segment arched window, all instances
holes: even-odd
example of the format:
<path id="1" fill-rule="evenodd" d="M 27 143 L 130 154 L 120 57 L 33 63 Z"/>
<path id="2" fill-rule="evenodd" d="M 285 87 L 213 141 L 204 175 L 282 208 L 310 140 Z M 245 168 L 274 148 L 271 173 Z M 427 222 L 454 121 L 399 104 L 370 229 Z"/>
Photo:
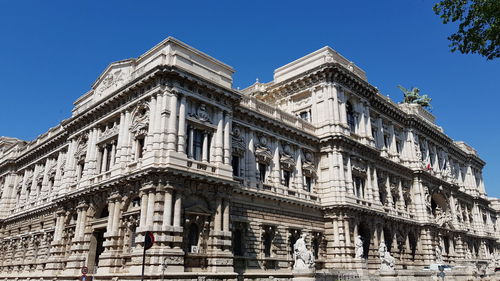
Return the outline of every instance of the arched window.
<path id="1" fill-rule="evenodd" d="M 352 104 L 349 102 L 347 102 L 346 106 L 347 122 L 351 132 L 355 132 L 355 116 Z"/>

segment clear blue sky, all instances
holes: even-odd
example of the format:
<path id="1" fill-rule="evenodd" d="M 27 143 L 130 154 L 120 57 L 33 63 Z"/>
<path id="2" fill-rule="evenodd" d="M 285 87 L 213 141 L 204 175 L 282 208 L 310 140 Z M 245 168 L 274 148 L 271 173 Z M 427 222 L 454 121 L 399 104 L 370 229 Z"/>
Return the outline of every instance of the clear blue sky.
<path id="1" fill-rule="evenodd" d="M 437 123 L 454 139 L 464 141 L 476 148 L 487 163 L 484 173 L 488 195 L 500 197 L 500 143 L 499 102 L 500 60 L 486 61 L 483 57 L 449 52 L 447 37 L 453 30 L 452 26 L 443 25 L 431 9 L 436 0 L 324 1 L 62 1 L 0 1 L 0 135 L 31 140 L 70 115 L 73 101 L 86 92 L 104 68 L 111 62 L 137 56 L 168 36 L 173 36 L 236 68 L 234 87 L 246 87 L 258 79 L 265 82 L 271 80 L 274 69 L 328 44 L 366 71 L 370 83 L 395 100 L 400 101 L 402 95 L 396 87 L 399 83 L 406 87 L 416 86 L 433 98 L 433 112 L 437 117 Z"/>

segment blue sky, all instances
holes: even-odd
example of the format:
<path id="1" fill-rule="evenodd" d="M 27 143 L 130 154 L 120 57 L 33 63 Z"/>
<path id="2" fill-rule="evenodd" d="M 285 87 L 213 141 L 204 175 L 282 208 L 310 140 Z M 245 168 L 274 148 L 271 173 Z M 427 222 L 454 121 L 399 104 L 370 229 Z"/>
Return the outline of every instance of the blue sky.
<path id="1" fill-rule="evenodd" d="M 493 121 L 498 120 L 499 108 L 496 99 L 499 95 L 500 60 L 486 61 L 483 57 L 449 52 L 447 37 L 455 27 L 442 24 L 432 11 L 433 0 L 331 1 L 98 1 L 21 1 L 0 1 L 0 134 L 30 140 L 71 115 L 72 102 L 87 91 L 104 68 L 113 61 L 136 57 L 168 36 L 173 36 L 236 68 L 233 86 L 243 88 L 251 84 L 258 78 L 264 82 L 271 80 L 274 69 L 328 44 L 366 71 L 369 82 L 396 101 L 400 101 L 402 95 L 396 87 L 399 83 L 406 87 L 416 86 L 433 98 L 433 112 L 448 135 L 457 140 L 463 140 L 477 149 L 480 155 L 487 163 L 484 173 L 488 195 L 500 197 L 500 123 Z"/>

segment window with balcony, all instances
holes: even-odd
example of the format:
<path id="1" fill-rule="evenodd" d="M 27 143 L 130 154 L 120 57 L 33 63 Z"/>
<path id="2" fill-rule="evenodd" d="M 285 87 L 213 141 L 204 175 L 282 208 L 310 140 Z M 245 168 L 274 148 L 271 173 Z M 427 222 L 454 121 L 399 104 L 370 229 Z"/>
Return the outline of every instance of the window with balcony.
<path id="1" fill-rule="evenodd" d="M 199 129 L 193 126 L 189 126 L 188 129 L 187 145 L 186 150 L 188 157 L 198 161 L 205 161 L 210 162 L 210 148 L 212 140 L 212 134 L 205 130 Z"/>
<path id="2" fill-rule="evenodd" d="M 353 180 L 355 196 L 359 198 L 364 198 L 365 188 L 365 179 L 359 176 L 353 176 Z"/>
<path id="3" fill-rule="evenodd" d="M 76 174 L 77 176 L 77 180 L 80 180 L 82 178 L 84 169 L 85 169 L 85 158 L 83 158 L 79 160 L 77 164 Z"/>
<path id="4" fill-rule="evenodd" d="M 266 179 L 266 175 L 267 165 L 263 163 L 259 163 L 258 165 L 259 175 L 259 181 L 262 183 L 264 183 Z"/>
<path id="5" fill-rule="evenodd" d="M 98 159 L 100 160 L 99 167 L 99 173 L 101 173 L 109 171 L 114 164 L 115 162 L 115 158 L 116 144 L 113 140 L 112 142 L 105 143 L 100 145 L 99 150 L 99 155 Z M 142 140 L 142 143 L 138 143 L 136 144 L 138 151 L 138 159 L 142 158 L 142 152 L 144 144 Z M 143 140 L 145 138 L 139 138 Z"/>
<path id="6" fill-rule="evenodd" d="M 231 163 L 232 161 L 232 166 L 233 176 L 238 177 L 240 177 L 240 157 L 236 155 L 233 155 L 232 158 Z"/>
<path id="7" fill-rule="evenodd" d="M 287 187 L 290 187 L 290 183 L 291 173 L 289 170 L 283 170 L 282 173 L 282 184 Z"/>
<path id="8" fill-rule="evenodd" d="M 384 147 L 387 149 L 389 149 L 391 141 L 390 140 L 390 136 L 388 134 L 384 134 L 383 138 L 384 142 Z"/>
<path id="9" fill-rule="evenodd" d="M 135 159 L 138 160 L 143 158 L 145 146 L 145 136 L 140 136 L 136 138 L 136 144 Z"/>
<path id="10" fill-rule="evenodd" d="M 401 154 L 402 150 L 402 141 L 398 139 L 396 141 L 396 150 L 398 154 Z"/>

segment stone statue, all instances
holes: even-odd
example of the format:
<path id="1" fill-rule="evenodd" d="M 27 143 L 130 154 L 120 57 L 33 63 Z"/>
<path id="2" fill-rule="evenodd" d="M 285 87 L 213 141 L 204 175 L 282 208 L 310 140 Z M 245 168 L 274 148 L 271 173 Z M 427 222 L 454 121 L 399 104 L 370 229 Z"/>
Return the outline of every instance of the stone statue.
<path id="1" fill-rule="evenodd" d="M 305 239 L 307 235 L 304 233 L 302 233 L 300 238 L 295 242 L 294 247 L 294 265 L 293 270 L 296 272 L 311 272 L 314 267 L 314 256 L 312 252 L 308 250 L 306 246 Z"/>
<path id="2" fill-rule="evenodd" d="M 465 251 L 465 256 L 466 260 L 468 260 L 472 259 L 472 255 L 470 249 L 467 247 Z"/>
<path id="3" fill-rule="evenodd" d="M 389 252 L 386 247 L 385 242 L 381 241 L 379 248 L 379 255 L 381 263 L 380 270 L 383 271 L 393 271 L 395 267 L 395 260 Z"/>
<path id="4" fill-rule="evenodd" d="M 443 263 L 442 250 L 440 246 L 438 245 L 436 245 L 435 250 L 436 262 L 439 263 Z"/>
<path id="5" fill-rule="evenodd" d="M 363 258 L 364 254 L 363 243 L 362 237 L 359 235 L 358 235 L 355 242 L 355 257 L 358 258 Z"/>

